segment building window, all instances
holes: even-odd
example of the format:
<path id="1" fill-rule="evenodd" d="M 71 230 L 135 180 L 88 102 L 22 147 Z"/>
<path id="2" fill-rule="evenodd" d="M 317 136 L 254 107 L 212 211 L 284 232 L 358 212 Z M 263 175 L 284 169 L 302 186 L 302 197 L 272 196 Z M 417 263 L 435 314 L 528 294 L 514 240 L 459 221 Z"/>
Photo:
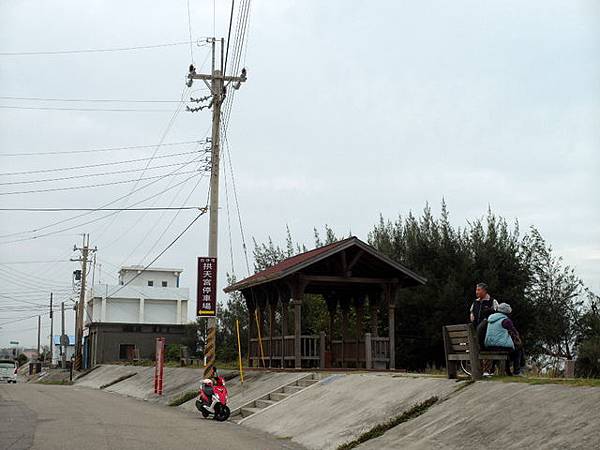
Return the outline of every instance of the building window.
<path id="1" fill-rule="evenodd" d="M 141 332 L 141 326 L 139 325 L 124 325 L 123 327 L 123 331 L 126 332 Z"/>
<path id="2" fill-rule="evenodd" d="M 152 280 L 148 280 L 148 281 L 147 283 L 149 287 L 152 287 L 153 286 L 153 282 Z"/>
<path id="3" fill-rule="evenodd" d="M 168 286 L 168 282 L 166 281 L 162 281 L 162 287 L 166 287 Z"/>
<path id="4" fill-rule="evenodd" d="M 136 356 L 135 353 L 135 345 L 133 344 L 120 344 L 119 347 L 119 359 L 122 360 L 134 360 Z"/>

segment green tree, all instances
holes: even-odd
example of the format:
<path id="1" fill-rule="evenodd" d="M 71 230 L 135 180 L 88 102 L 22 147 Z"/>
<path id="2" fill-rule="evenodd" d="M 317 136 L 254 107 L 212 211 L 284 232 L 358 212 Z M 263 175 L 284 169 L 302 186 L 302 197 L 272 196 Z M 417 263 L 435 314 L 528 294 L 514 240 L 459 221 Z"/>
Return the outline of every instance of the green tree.
<path id="1" fill-rule="evenodd" d="M 522 244 L 517 223 L 511 228 L 506 221 L 489 211 L 485 219 L 476 219 L 463 228 L 456 228 L 451 225 L 447 204 L 442 201 L 440 218 L 434 217 L 428 204 L 419 218 L 410 213 L 405 218 L 399 217 L 393 222 L 382 217 L 369 234 L 369 243 L 386 255 L 427 278 L 427 285 L 401 290 L 401 299 L 396 311 L 397 366 L 417 370 L 430 365 L 441 366 L 444 362 L 443 344 L 440 329 L 445 324 L 466 322 L 470 305 L 474 297 L 474 285 L 481 280 L 487 282 L 493 297 L 511 303 L 515 311 L 515 320 L 526 328 L 530 314 L 524 293 L 528 278 L 526 262 L 522 254 Z"/>
<path id="2" fill-rule="evenodd" d="M 580 323 L 577 347 L 576 375 L 580 377 L 600 377 L 600 297 L 589 290 L 586 291 L 588 300 L 588 304 L 581 318 Z"/>
<path id="3" fill-rule="evenodd" d="M 530 272 L 530 278 L 527 288 L 526 294 L 534 306 L 538 321 L 535 319 L 532 335 L 535 341 L 536 349 L 535 355 L 557 358 L 573 359 L 579 324 L 582 314 L 583 299 L 581 295 L 583 291 L 583 283 L 572 268 L 565 264 L 562 258 L 555 255 L 551 246 L 547 244 L 537 229 L 532 228 L 526 239 L 527 256 Z"/>
<path id="4" fill-rule="evenodd" d="M 220 311 L 218 324 L 217 343 L 217 359 L 221 361 L 233 361 L 237 360 L 238 354 L 237 327 L 237 323 L 239 323 L 240 333 L 240 343 L 243 356 L 247 354 L 248 338 L 248 312 L 245 300 L 240 292 L 235 291 L 228 294 L 227 300 L 219 303 L 219 309 Z M 236 279 L 233 275 L 227 274 L 228 285 L 235 283 Z"/>

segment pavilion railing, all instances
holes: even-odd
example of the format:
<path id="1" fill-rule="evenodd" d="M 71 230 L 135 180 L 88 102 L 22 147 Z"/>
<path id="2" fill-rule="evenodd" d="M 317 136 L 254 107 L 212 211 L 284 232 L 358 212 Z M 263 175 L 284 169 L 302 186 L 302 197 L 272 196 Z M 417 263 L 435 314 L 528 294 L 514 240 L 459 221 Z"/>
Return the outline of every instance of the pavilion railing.
<path id="1" fill-rule="evenodd" d="M 389 368 L 390 358 L 390 342 L 389 337 L 376 337 L 367 332 L 362 339 L 331 340 L 330 361 L 334 367 L 344 368 L 351 367 L 372 369 L 370 368 L 382 369 Z M 290 334 L 285 336 L 266 336 L 262 338 L 262 354 L 258 338 L 250 338 L 249 355 L 249 366 L 254 367 L 293 367 L 295 363 L 295 336 Z M 324 366 L 325 356 L 325 333 L 306 335 L 300 335 L 300 347 L 301 353 L 300 358 L 302 367 L 319 367 Z"/>
<path id="2" fill-rule="evenodd" d="M 258 338 L 251 338 L 249 344 L 249 365 L 252 367 L 284 367 L 288 366 L 295 361 L 295 335 L 281 336 L 273 336 L 272 338 L 267 335 L 261 339 L 262 343 L 262 354 L 260 344 Z M 321 357 L 321 335 L 317 334 L 313 335 L 300 335 L 301 360 L 304 366 L 315 366 L 315 360 L 319 365 Z"/>
<path id="3" fill-rule="evenodd" d="M 372 368 L 389 368 L 390 358 L 390 341 L 389 337 L 379 337 L 373 336 L 370 337 L 371 345 L 371 354 Z"/>

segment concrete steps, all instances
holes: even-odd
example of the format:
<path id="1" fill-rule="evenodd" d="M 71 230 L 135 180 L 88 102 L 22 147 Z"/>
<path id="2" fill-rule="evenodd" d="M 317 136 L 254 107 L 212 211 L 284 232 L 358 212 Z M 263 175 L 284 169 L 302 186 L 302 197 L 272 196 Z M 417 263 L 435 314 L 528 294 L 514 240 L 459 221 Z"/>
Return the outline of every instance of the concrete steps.
<path id="1" fill-rule="evenodd" d="M 256 400 L 255 403 L 256 407 L 262 409 L 277 403 L 277 401 L 276 400 L 268 399 L 258 399 L 260 400 Z"/>
<path id="2" fill-rule="evenodd" d="M 296 393 L 304 389 L 304 387 L 303 386 L 293 385 L 289 385 L 291 386 L 286 386 L 283 388 L 283 392 L 287 394 L 291 394 Z"/>
<path id="3" fill-rule="evenodd" d="M 271 406 L 287 398 L 292 395 L 301 391 L 319 382 L 317 374 L 313 373 L 298 379 L 293 382 L 283 386 L 281 386 L 257 399 L 251 401 L 232 412 L 232 419 L 238 422 Z"/>

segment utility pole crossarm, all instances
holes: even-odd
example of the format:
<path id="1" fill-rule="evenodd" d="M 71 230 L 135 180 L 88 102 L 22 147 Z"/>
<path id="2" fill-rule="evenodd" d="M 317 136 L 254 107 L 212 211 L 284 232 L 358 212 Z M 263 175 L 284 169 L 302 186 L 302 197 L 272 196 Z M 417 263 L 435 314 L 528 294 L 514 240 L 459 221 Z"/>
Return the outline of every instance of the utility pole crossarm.
<path id="1" fill-rule="evenodd" d="M 233 76 L 226 76 L 214 75 L 202 74 L 190 73 L 187 78 L 194 79 L 205 80 L 209 81 L 214 79 L 218 79 L 222 80 L 226 82 L 243 82 L 247 81 L 247 76 L 241 76 L 237 77 Z"/>

